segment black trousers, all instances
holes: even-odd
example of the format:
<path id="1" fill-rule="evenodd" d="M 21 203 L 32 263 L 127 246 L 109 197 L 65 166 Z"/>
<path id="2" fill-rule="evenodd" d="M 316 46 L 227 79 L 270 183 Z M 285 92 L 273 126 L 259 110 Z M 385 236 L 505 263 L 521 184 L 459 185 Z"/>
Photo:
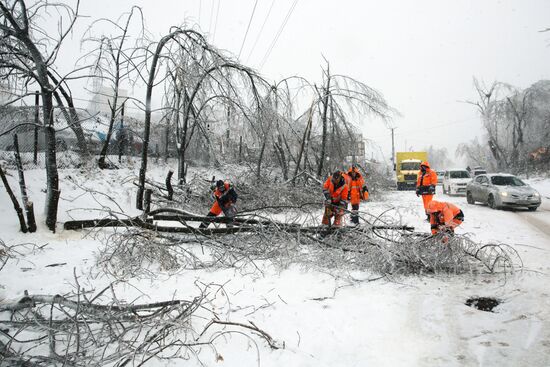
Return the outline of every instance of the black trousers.
<path id="1" fill-rule="evenodd" d="M 358 214 L 359 204 L 352 204 L 351 207 L 352 208 L 351 213 L 351 222 L 355 224 L 359 224 L 359 216 Z"/>

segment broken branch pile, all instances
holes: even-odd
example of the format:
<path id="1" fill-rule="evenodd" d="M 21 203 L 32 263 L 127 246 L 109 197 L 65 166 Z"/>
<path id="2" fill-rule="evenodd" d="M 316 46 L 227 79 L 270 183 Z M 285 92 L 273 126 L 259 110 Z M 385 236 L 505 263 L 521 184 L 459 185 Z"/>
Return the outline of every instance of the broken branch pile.
<path id="1" fill-rule="evenodd" d="M 507 272 L 521 265 L 521 260 L 513 248 L 503 244 L 477 244 L 466 236 L 458 235 L 447 238 L 411 232 L 415 229 L 395 222 L 387 213 L 367 222 L 363 217 L 365 224 L 357 227 L 330 228 L 323 226 L 305 224 L 314 222 L 312 213 L 304 212 L 292 219 L 283 222 L 256 215 L 238 216 L 233 220 L 223 217 L 208 217 L 198 216 L 175 208 L 164 208 L 152 211 L 145 217 L 120 220 L 112 219 L 66 222 L 65 229 L 107 226 L 126 228 L 108 233 L 104 241 L 105 247 L 101 254 L 100 263 L 108 273 L 120 278 L 148 274 L 150 266 L 156 264 L 163 270 L 174 272 L 183 269 L 222 267 L 236 267 L 245 271 L 262 269 L 258 261 L 266 261 L 284 267 L 292 263 L 306 264 L 313 267 L 368 270 L 384 275 L 392 274 L 427 273 L 443 272 L 448 273 L 461 273 L 474 271 Z M 198 223 L 212 223 L 219 227 L 209 228 L 198 228 Z"/>
<path id="2" fill-rule="evenodd" d="M 71 296 L 53 295 L 30 295 L 25 292 L 25 296 L 14 302 L 4 302 L 0 304 L 0 354 L 2 365 L 49 366 L 112 366 L 143 365 L 152 359 L 197 358 L 201 346 L 210 346 L 216 355 L 214 340 L 220 332 L 229 333 L 236 331 L 250 338 L 252 333 L 264 339 L 272 349 L 281 347 L 271 336 L 253 324 L 237 323 L 219 319 L 213 311 L 208 310 L 209 292 L 208 287 L 202 289 L 200 295 L 190 300 L 172 300 L 143 304 L 127 304 L 116 301 L 115 295 L 108 303 L 99 303 L 107 298 L 104 293 L 113 289 L 111 285 L 92 297 L 87 297 L 85 292 L 80 290 Z"/>

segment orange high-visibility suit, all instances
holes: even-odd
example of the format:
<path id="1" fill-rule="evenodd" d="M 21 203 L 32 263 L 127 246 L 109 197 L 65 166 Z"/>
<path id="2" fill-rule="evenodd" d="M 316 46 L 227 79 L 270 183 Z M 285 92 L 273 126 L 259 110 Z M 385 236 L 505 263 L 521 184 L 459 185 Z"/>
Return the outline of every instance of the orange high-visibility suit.
<path id="1" fill-rule="evenodd" d="M 359 207 L 361 200 L 368 200 L 369 192 L 364 180 L 362 176 L 356 167 L 351 167 L 348 171 L 344 176 L 346 180 L 347 184 L 349 188 L 348 199 L 350 201 L 352 209 L 351 212 L 351 222 L 355 224 L 359 224 L 359 217 L 358 213 Z"/>
<path id="2" fill-rule="evenodd" d="M 342 226 L 342 217 L 343 217 L 345 208 L 347 208 L 347 201 L 349 189 L 345 179 L 341 173 L 338 171 L 326 180 L 323 186 L 323 193 L 325 197 L 325 209 L 322 221 L 323 225 L 331 225 L 330 220 L 334 215 L 334 221 L 333 226 L 338 227 Z"/>
<path id="3" fill-rule="evenodd" d="M 428 162 L 421 162 L 421 170 L 418 172 L 417 177 L 416 192 L 417 196 L 422 195 L 423 205 L 427 214 L 427 206 L 431 201 L 435 193 L 435 189 L 437 184 L 437 173 L 431 169 Z"/>
<path id="4" fill-rule="evenodd" d="M 451 203 L 443 202 L 432 200 L 428 205 L 427 211 L 430 217 L 431 231 L 433 235 L 440 232 L 447 232 L 453 234 L 455 228 L 461 224 L 464 220 L 464 215 L 461 209 Z"/>
<path id="5" fill-rule="evenodd" d="M 215 200 L 207 216 L 210 217 L 215 217 L 223 212 L 226 217 L 230 218 L 234 218 L 237 213 L 237 210 L 235 204 L 237 200 L 238 196 L 236 192 L 232 186 L 226 180 L 226 182 L 219 180 L 216 184 L 213 194 Z M 207 228 L 210 222 L 205 221 L 200 224 L 199 228 Z M 228 226 L 231 226 L 231 223 L 228 223 Z"/>

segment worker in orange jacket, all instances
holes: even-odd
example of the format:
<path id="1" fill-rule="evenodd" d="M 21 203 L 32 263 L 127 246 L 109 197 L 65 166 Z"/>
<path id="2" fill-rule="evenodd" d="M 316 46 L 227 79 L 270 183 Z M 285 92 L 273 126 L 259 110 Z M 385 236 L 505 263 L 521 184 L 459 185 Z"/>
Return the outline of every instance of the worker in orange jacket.
<path id="1" fill-rule="evenodd" d="M 425 161 L 420 164 L 420 170 L 417 175 L 416 194 L 418 196 L 422 195 L 423 205 L 427 215 L 427 207 L 434 195 L 436 190 L 437 180 L 437 173 L 431 169 L 428 162 Z"/>
<path id="2" fill-rule="evenodd" d="M 431 231 L 433 235 L 440 233 L 445 233 L 453 235 L 455 228 L 461 224 L 464 220 L 464 215 L 461 209 L 452 203 L 442 202 L 432 200 L 428 205 L 427 211 L 430 217 Z"/>
<path id="3" fill-rule="evenodd" d="M 351 211 L 351 222 L 355 225 L 359 225 L 359 217 L 358 213 L 359 207 L 361 200 L 368 200 L 369 196 L 368 188 L 362 176 L 357 167 L 352 166 L 345 175 L 345 178 L 349 188 L 348 193 L 348 200 L 350 201 L 352 210 Z"/>
<path id="4" fill-rule="evenodd" d="M 238 196 L 234 188 L 226 181 L 218 180 L 213 188 L 213 196 L 215 200 L 208 214 L 207 213 L 207 217 L 215 217 L 223 212 L 226 217 L 233 219 L 237 213 L 237 209 L 235 205 L 237 200 Z M 207 228 L 210 223 L 209 221 L 205 221 L 200 224 L 199 228 Z M 232 226 L 232 223 L 228 223 L 228 227 Z"/>
<path id="5" fill-rule="evenodd" d="M 323 193 L 325 197 L 325 209 L 321 224 L 329 226 L 331 225 L 331 218 L 334 217 L 334 221 L 333 226 L 338 227 L 342 226 L 342 218 L 347 207 L 348 202 L 347 201 L 349 188 L 344 177 L 340 171 L 336 171 L 326 180 L 323 186 Z"/>

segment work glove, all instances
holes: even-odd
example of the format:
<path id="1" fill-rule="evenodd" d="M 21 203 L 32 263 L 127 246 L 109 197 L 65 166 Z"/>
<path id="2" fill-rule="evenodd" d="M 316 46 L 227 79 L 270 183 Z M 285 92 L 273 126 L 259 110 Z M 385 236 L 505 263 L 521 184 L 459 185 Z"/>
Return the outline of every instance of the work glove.
<path id="1" fill-rule="evenodd" d="M 454 235 L 454 231 L 451 226 L 444 225 L 440 225 L 439 229 L 441 232 L 449 235 L 452 236 Z"/>
<path id="2" fill-rule="evenodd" d="M 420 196 L 420 192 L 419 188 L 416 188 L 416 196 L 419 197 Z"/>

